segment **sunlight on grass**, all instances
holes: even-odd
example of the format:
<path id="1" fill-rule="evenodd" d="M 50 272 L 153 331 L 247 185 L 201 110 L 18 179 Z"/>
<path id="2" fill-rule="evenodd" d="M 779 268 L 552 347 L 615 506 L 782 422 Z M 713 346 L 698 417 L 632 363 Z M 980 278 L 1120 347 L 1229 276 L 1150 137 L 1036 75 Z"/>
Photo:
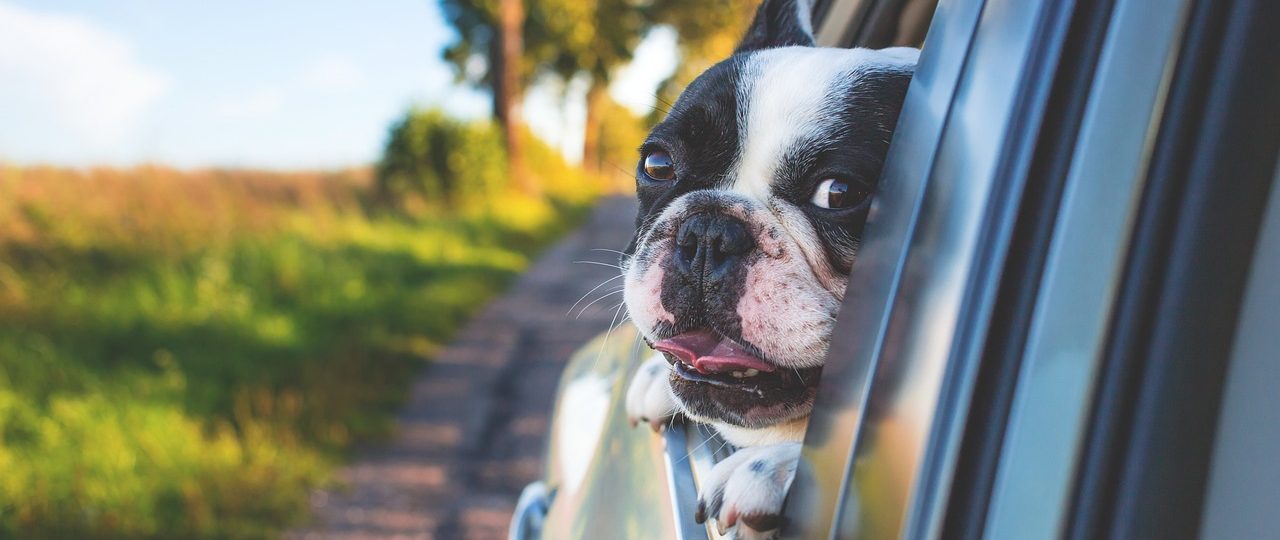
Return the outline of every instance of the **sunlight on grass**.
<path id="1" fill-rule="evenodd" d="M 369 201 L 370 173 L 360 170 L 329 174 L 204 171 L 183 172 L 157 167 L 88 170 L 0 167 L 0 472 L 0 537 L 262 537 L 305 518 L 309 490 L 323 483 L 354 441 L 385 436 L 412 374 L 472 313 L 529 263 L 535 252 L 573 224 L 594 195 L 581 176 L 558 179 L 546 201 L 499 194 L 457 210 L 405 214 L 380 211 Z"/>

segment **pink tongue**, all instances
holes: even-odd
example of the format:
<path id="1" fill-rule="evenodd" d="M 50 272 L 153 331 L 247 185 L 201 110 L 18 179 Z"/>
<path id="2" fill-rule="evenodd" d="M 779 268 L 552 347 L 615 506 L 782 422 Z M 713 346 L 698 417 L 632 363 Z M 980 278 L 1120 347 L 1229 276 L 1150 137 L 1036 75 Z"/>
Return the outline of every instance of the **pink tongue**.
<path id="1" fill-rule="evenodd" d="M 688 332 L 659 341 L 653 345 L 657 350 L 673 355 L 683 363 L 692 366 L 702 374 L 755 369 L 764 372 L 772 372 L 775 368 L 728 339 L 723 339 L 708 330 L 697 330 Z"/>

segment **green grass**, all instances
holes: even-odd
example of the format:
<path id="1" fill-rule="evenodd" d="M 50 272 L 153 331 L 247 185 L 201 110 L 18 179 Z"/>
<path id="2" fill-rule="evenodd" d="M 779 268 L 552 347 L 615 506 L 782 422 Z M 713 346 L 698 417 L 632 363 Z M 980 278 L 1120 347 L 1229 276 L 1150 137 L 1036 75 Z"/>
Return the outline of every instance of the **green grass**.
<path id="1" fill-rule="evenodd" d="M 576 222 L 589 199 L 558 196 L 544 202 L 504 196 L 443 216 L 409 218 L 368 209 L 365 175 L 280 175 L 218 172 L 188 173 L 150 168 L 121 171 L 20 170 L 0 168 L 0 537 L 193 538 L 269 537 L 306 518 L 308 490 L 325 483 L 353 442 L 386 436 L 411 376 L 485 300 L 525 267 L 536 252 Z"/>

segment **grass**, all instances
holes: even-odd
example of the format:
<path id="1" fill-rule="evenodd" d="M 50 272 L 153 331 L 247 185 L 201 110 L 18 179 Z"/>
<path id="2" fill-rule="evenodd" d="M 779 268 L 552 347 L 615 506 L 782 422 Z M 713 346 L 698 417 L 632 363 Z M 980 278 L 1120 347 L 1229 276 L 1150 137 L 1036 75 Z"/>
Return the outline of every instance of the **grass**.
<path id="1" fill-rule="evenodd" d="M 388 435 L 391 413 L 404 398 L 409 378 L 493 292 L 528 265 L 531 255 L 569 227 L 587 206 L 590 191 L 562 184 L 546 202 L 499 194 L 461 209 L 411 218 L 371 208 L 368 171 L 287 174 L 246 171 L 180 171 L 158 167 L 82 170 L 0 166 L 0 510 L 0 537 L 186 538 L 269 537 L 306 517 L 308 490 L 323 484 L 354 442 Z"/>

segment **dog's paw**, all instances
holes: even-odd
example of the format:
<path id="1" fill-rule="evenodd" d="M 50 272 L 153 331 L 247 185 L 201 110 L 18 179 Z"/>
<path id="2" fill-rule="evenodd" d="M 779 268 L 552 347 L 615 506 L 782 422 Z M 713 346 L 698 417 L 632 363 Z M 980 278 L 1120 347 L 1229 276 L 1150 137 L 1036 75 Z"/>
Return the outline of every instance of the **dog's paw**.
<path id="1" fill-rule="evenodd" d="M 794 477 L 801 450 L 801 443 L 783 443 L 740 449 L 714 466 L 701 488 L 696 519 L 700 524 L 712 518 L 723 536 L 728 530 L 736 540 L 772 539 L 782 525 L 781 509 L 788 489 Z"/>
<path id="2" fill-rule="evenodd" d="M 643 363 L 634 375 L 627 392 L 625 405 L 628 418 L 634 428 L 639 422 L 647 422 L 655 432 L 660 430 L 663 425 L 678 412 L 679 408 L 672 395 L 669 384 L 670 366 L 662 355 L 656 354 Z"/>

